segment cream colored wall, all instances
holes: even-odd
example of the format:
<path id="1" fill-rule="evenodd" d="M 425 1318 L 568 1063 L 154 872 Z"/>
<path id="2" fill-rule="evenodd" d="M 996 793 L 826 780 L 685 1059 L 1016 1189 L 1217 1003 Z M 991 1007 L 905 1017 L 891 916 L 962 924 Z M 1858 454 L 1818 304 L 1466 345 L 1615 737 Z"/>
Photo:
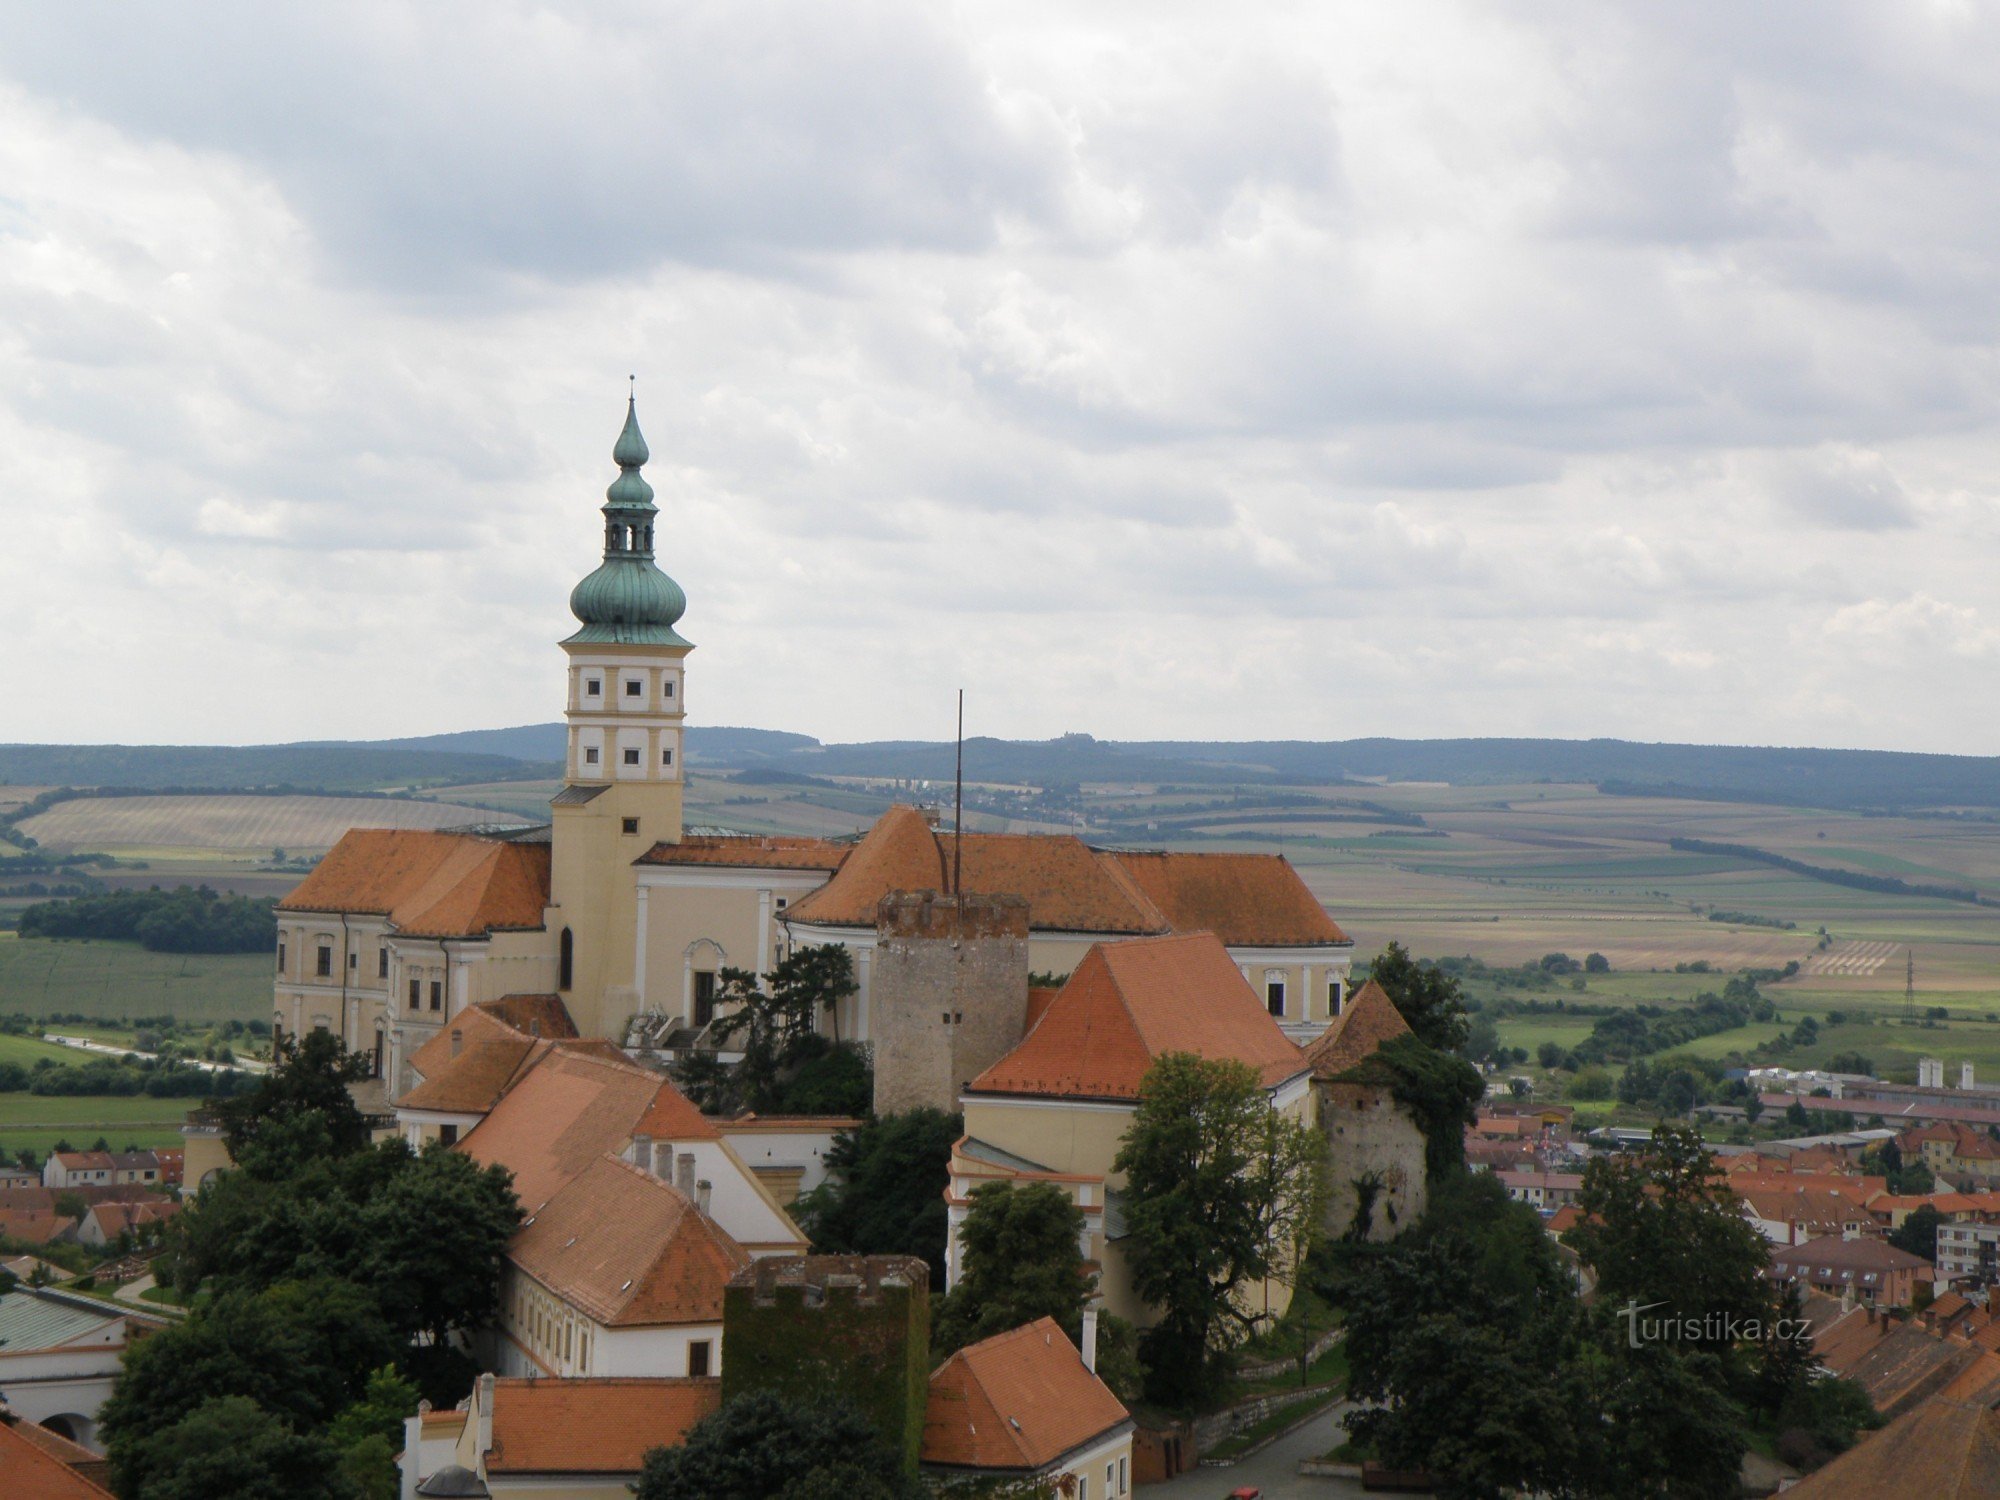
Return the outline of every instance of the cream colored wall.
<path id="1" fill-rule="evenodd" d="M 208 1173 L 226 1170 L 234 1165 L 221 1131 L 183 1130 L 183 1193 L 189 1196 L 197 1192 Z"/>
<path id="2" fill-rule="evenodd" d="M 1029 943 L 1029 965 L 1032 972 L 1067 977 L 1078 966 L 1093 944 L 1089 937 L 1031 932 Z"/>
<path id="3" fill-rule="evenodd" d="M 784 940 L 778 901 L 795 902 L 825 881 L 824 872 L 743 870 L 701 867 L 641 866 L 645 974 L 640 999 L 643 1009 L 671 1017 L 692 1014 L 692 974 L 700 969 L 718 973 L 724 966 L 769 973 Z"/>
<path id="4" fill-rule="evenodd" d="M 1112 1173 L 1112 1164 L 1134 1111 L 1125 1106 L 1069 1104 L 1034 1100 L 1002 1103 L 992 1099 L 967 1095 L 963 1101 L 965 1133 L 1055 1172 L 1105 1176 L 1113 1187 L 1122 1184 L 1122 1175 Z"/>

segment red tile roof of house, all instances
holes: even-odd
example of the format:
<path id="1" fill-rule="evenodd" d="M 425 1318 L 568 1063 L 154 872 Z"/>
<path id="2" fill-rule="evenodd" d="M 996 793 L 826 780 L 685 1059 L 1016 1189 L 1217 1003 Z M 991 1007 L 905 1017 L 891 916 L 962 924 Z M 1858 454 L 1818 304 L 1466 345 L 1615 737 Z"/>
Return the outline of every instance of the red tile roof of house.
<path id="1" fill-rule="evenodd" d="M 1087 1099 L 1136 1100 L 1143 1077 L 1155 1059 L 1170 1052 L 1190 1052 L 1209 1059 L 1229 1058 L 1249 1064 L 1266 1088 L 1307 1071 L 1306 1059 L 1286 1037 L 1214 934 L 1202 933 L 1094 945 L 1031 1033 L 969 1086 L 970 1092 Z"/>
<path id="2" fill-rule="evenodd" d="M 495 1000 L 479 1002 L 474 1008 L 508 1025 L 518 1031 L 545 1039 L 558 1040 L 578 1038 L 579 1032 L 563 1000 L 556 994 L 511 994 Z"/>
<path id="3" fill-rule="evenodd" d="M 524 1212 L 532 1213 L 606 1152 L 621 1152 L 662 1086 L 661 1077 L 626 1061 L 579 1048 L 559 1047 L 551 1049 L 504 1094 L 481 1122 L 459 1140 L 456 1147 L 484 1165 L 498 1163 L 510 1169 Z"/>
<path id="4" fill-rule="evenodd" d="M 1316 1078 L 1331 1078 L 1355 1066 L 1385 1042 L 1410 1033 L 1410 1028 L 1386 991 L 1372 978 L 1351 995 L 1339 1016 L 1305 1048 L 1305 1057 Z"/>
<path id="5" fill-rule="evenodd" d="M 681 1444 L 689 1428 L 720 1406 L 720 1381 L 712 1378 L 588 1378 L 537 1380 L 503 1379 L 494 1381 L 492 1444 L 485 1461 L 490 1474 L 638 1473 L 649 1449 Z"/>
<path id="6" fill-rule="evenodd" d="M 1127 1409 L 1088 1368 L 1054 1319 L 1044 1318 L 957 1351 L 930 1376 L 921 1454 L 924 1464 L 991 1470 L 1039 1470 L 1073 1449 L 1098 1439 L 1131 1419 Z"/>
<path id="7" fill-rule="evenodd" d="M 57 1240 L 73 1229 L 75 1221 L 58 1216 L 51 1211 L 0 1208 L 0 1235 L 33 1245 L 47 1245 Z"/>
<path id="8" fill-rule="evenodd" d="M 497 930 L 539 929 L 549 899 L 550 845 L 425 830 L 353 829 L 344 834 L 308 877 L 278 904 L 283 912 L 385 914 L 400 933 L 431 937 L 475 937 Z"/>
<path id="9" fill-rule="evenodd" d="M 791 905 L 786 920 L 822 926 L 873 927 L 880 900 L 892 892 L 948 889 L 955 846 L 963 859 L 963 889 L 1027 898 L 1032 930 L 1133 936 L 1210 931 L 1235 946 L 1343 946 L 1351 943 L 1285 859 L 1275 855 L 1101 851 L 1070 835 L 965 833 L 961 842 L 937 831 L 919 809 L 898 805 L 882 815 L 826 884 Z"/>
<path id="10" fill-rule="evenodd" d="M 751 1259 L 732 1237 L 675 1188 L 613 1156 L 602 1156 L 552 1197 L 516 1234 L 505 1252 L 515 1265 L 558 1296 L 605 1326 L 625 1327 L 719 1322 L 727 1281 Z"/>
<path id="11" fill-rule="evenodd" d="M 144 1202 L 109 1202 L 92 1205 L 87 1215 L 96 1222 L 101 1233 L 108 1239 L 115 1239 L 118 1235 L 136 1227 L 169 1219 L 180 1213 L 181 1203 L 168 1199 L 157 1199 Z"/>
<path id="12" fill-rule="evenodd" d="M 1968 1500 L 2000 1493 L 2000 1415 L 1980 1405 L 1941 1399 L 1924 1402 L 1786 1491 L 1791 1500 L 1907 1500 L 1918 1495 L 1930 1500 Z"/>
<path id="13" fill-rule="evenodd" d="M 1277 854 L 1115 851 L 1107 855 L 1126 872 L 1176 932 L 1213 931 L 1229 946 L 1314 946 L 1351 945 L 1352 939 L 1335 923 L 1286 858 Z"/>
<path id="14" fill-rule="evenodd" d="M 419 1082 L 397 1102 L 398 1107 L 452 1113 L 486 1113 L 525 1070 L 553 1045 L 522 1033 L 479 1007 L 463 1009 L 410 1057 L 410 1066 L 420 1077 Z"/>
<path id="15" fill-rule="evenodd" d="M 112 1500 L 112 1491 L 81 1474 L 46 1444 L 23 1434 L 24 1423 L 10 1420 L 0 1423 L 0 1488 L 9 1500 Z"/>
<path id="16" fill-rule="evenodd" d="M 753 868 L 837 871 L 855 845 L 808 837 L 718 835 L 714 836 L 689 836 L 676 843 L 660 841 L 634 863 L 641 865 L 696 865 Z"/>
<path id="17" fill-rule="evenodd" d="M 718 1122 L 705 1115 L 672 1082 L 663 1082 L 649 1105 L 634 1126 L 633 1133 L 646 1135 L 658 1141 L 717 1140 L 721 1135 Z"/>

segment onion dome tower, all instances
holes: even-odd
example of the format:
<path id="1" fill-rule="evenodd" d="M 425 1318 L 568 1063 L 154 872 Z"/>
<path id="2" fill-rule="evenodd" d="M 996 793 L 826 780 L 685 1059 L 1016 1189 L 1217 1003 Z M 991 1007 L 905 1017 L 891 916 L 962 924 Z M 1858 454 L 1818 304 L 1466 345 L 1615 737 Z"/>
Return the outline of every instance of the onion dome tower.
<path id="1" fill-rule="evenodd" d="M 640 471 L 650 455 L 638 423 L 634 398 L 612 452 L 619 472 L 605 494 L 603 561 L 572 590 L 569 603 L 580 627 L 560 643 L 568 658 L 566 784 L 553 800 L 552 898 L 548 929 L 558 937 L 554 981 L 584 1036 L 619 1036 L 636 1000 L 636 896 L 632 862 L 658 842 L 678 842 L 682 836 L 684 664 L 691 645 L 675 628 L 687 608 L 686 594 L 655 562 L 655 493 Z"/>

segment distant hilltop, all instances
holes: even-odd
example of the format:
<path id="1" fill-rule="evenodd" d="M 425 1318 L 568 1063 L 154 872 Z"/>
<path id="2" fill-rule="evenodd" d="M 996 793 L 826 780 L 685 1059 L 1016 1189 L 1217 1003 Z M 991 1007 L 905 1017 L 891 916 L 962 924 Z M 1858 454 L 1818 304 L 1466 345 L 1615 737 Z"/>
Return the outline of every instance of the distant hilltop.
<path id="1" fill-rule="evenodd" d="M 2000 757 L 1800 748 L 1649 744 L 1618 740 L 1486 739 L 1303 741 L 1109 741 L 1076 732 L 1045 741 L 967 740 L 964 765 L 971 780 L 1045 786 L 1120 782 L 1196 785 L 1323 785 L 1353 782 L 1424 781 L 1463 785 L 1592 784 L 1611 794 L 1688 797 L 1848 809 L 1986 812 L 2000 807 Z M 552 778 L 560 775 L 566 729 L 550 723 L 378 741 L 312 742 L 248 747 L 0 745 L 0 783 L 141 788 L 293 787 L 350 790 Z M 687 759 L 701 770 L 757 770 L 761 777 L 849 777 L 947 782 L 955 763 L 951 742 L 909 740 L 829 745 L 802 733 L 718 726 L 687 731 Z"/>

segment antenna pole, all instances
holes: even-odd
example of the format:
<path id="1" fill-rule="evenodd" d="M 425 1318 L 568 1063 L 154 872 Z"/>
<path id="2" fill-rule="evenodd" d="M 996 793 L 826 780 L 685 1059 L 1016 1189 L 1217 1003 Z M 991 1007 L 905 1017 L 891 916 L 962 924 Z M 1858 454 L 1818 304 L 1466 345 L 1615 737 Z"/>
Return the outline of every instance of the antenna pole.
<path id="1" fill-rule="evenodd" d="M 962 854 L 963 730 L 964 689 L 959 688 L 957 698 L 957 718 L 955 764 L 953 870 L 953 892 L 962 908 Z"/>

